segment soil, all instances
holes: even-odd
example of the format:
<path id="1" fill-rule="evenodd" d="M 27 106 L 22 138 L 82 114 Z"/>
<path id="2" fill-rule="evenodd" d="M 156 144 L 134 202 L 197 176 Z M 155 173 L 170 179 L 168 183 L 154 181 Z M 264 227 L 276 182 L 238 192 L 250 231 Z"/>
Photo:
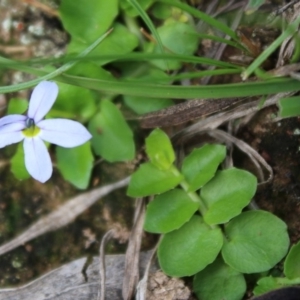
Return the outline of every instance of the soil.
<path id="1" fill-rule="evenodd" d="M 263 185 L 259 187 L 255 197 L 255 201 L 260 208 L 271 212 L 286 222 L 290 235 L 291 243 L 296 243 L 300 238 L 300 184 L 299 186 L 300 174 L 300 118 L 292 118 L 283 120 L 276 122 L 272 122 L 272 117 L 277 110 L 275 106 L 259 112 L 241 133 L 239 137 L 255 148 L 266 160 L 271 166 L 274 172 L 274 178 L 271 183 Z M 245 162 L 244 166 L 247 168 Z"/>

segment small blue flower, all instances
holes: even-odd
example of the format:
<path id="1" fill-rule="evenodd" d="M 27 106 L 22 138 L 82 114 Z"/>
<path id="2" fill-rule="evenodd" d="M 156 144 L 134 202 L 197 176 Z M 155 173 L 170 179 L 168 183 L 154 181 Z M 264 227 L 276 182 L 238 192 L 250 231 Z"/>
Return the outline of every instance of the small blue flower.
<path id="1" fill-rule="evenodd" d="M 66 148 L 70 148 L 78 146 L 88 141 L 92 136 L 84 126 L 75 121 L 64 119 L 49 119 L 43 120 L 44 116 L 49 112 L 55 101 L 58 94 L 58 87 L 54 82 L 42 81 L 33 90 L 30 100 L 27 116 L 21 115 L 12 115 L 6 116 L 0 119 L 0 148 L 24 140 L 23 144 L 25 156 L 25 165 L 30 175 L 37 180 L 43 183 L 47 181 L 52 176 L 52 165 L 50 156 L 46 147 L 43 141 L 58 145 Z"/>

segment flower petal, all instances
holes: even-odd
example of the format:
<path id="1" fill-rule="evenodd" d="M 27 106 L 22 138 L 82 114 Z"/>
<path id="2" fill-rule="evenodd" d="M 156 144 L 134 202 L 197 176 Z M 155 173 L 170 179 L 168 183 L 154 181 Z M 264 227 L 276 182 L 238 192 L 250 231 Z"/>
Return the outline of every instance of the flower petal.
<path id="1" fill-rule="evenodd" d="M 13 115 L 9 115 L 1 118 L 0 121 L 0 126 L 2 126 L 13 123 L 25 121 L 27 117 L 23 115 L 19 115 L 15 114 Z"/>
<path id="2" fill-rule="evenodd" d="M 58 94 L 58 87 L 56 83 L 47 81 L 42 81 L 35 87 L 32 93 L 30 100 L 28 112 L 28 117 L 34 119 L 35 123 L 39 122 L 49 111 L 53 105 L 55 101 Z"/>
<path id="3" fill-rule="evenodd" d="M 64 147 L 69 148 L 78 146 L 88 141 L 92 136 L 84 126 L 78 122 L 70 120 L 64 119 L 46 119 L 48 120 L 43 120 L 36 125 L 41 129 L 40 136 L 45 141 Z"/>
<path id="4" fill-rule="evenodd" d="M 43 183 L 47 181 L 51 177 L 52 173 L 52 165 L 49 153 L 43 141 L 38 137 L 32 138 L 25 138 L 23 144 L 25 156 L 25 164 L 26 168 L 31 176 L 35 179 Z"/>
<path id="5" fill-rule="evenodd" d="M 22 129 L 26 128 L 25 127 L 25 123 L 23 122 L 17 122 L 19 123 L 14 123 L 2 126 L 1 128 L 0 126 L 0 148 L 2 148 L 8 145 L 20 142 L 21 141 L 24 139 L 24 135 L 22 133 Z"/>

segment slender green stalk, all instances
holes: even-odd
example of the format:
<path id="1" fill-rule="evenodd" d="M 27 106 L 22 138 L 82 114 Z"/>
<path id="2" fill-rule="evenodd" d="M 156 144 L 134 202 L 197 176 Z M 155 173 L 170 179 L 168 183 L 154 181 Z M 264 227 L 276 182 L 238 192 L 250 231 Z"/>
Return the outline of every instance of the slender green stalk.
<path id="1" fill-rule="evenodd" d="M 285 277 L 281 278 L 277 277 L 279 278 L 276 278 L 277 283 L 283 286 L 288 286 L 293 285 L 300 284 L 300 278 L 298 278 L 290 279 Z"/>
<path id="2" fill-rule="evenodd" d="M 48 80 L 53 78 L 65 72 L 75 65 L 78 61 L 76 59 L 75 61 L 71 61 L 69 62 L 52 72 L 42 76 L 36 79 L 23 83 L 15 85 L 11 85 L 6 87 L 2 87 L 0 88 L 0 92 L 5 93 L 6 93 L 18 90 L 25 89 L 35 86 L 35 85 L 44 80 Z M 108 35 L 113 30 L 109 30 L 108 32 L 103 35 L 81 53 L 76 57 L 78 58 L 84 57 L 88 54 L 100 44 Z"/>
<path id="3" fill-rule="evenodd" d="M 199 204 L 199 210 L 202 216 L 206 213 L 207 209 L 205 204 L 201 198 L 194 192 L 190 192 L 189 189 L 189 185 L 188 183 L 185 179 L 180 182 L 180 185 L 188 195 L 193 201 Z M 178 176 L 179 177 L 182 175 L 178 169 L 174 166 L 172 166 L 171 169 L 174 175 Z"/>
<path id="4" fill-rule="evenodd" d="M 241 76 L 243 80 L 246 80 L 267 58 L 282 44 L 285 39 L 294 34 L 297 32 L 299 24 L 300 24 L 300 17 L 298 17 L 295 21 L 288 25 L 288 26 L 285 31 L 283 31 L 279 37 L 266 49 L 255 59 L 247 69 L 243 72 Z"/>

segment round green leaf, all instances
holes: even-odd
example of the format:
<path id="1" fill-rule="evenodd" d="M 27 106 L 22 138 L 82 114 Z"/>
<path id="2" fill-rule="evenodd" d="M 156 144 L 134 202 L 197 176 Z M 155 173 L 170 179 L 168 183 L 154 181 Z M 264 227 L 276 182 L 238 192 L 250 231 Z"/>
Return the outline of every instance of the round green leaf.
<path id="1" fill-rule="evenodd" d="M 195 275 L 193 283 L 193 289 L 199 299 L 204 300 L 218 300 L 223 299 L 234 300 L 238 300 L 242 299 L 246 291 L 246 283 L 243 275 L 224 263 L 221 258 L 217 258 L 217 260 Z"/>
<path id="2" fill-rule="evenodd" d="M 140 115 L 159 110 L 170 106 L 174 104 L 172 100 L 168 99 L 158 98 L 149 98 L 137 96 L 124 95 L 124 101 L 126 105 L 130 108 L 136 113 Z"/>
<path id="3" fill-rule="evenodd" d="M 75 186 L 80 189 L 84 189 L 88 186 L 93 166 L 93 156 L 91 150 L 90 143 L 88 142 L 80 146 L 74 148 L 70 148 L 56 147 L 57 166 L 64 178 L 66 180 L 70 182 Z"/>
<path id="4" fill-rule="evenodd" d="M 127 195 L 133 197 L 142 197 L 162 193 L 167 191 L 175 187 L 182 181 L 183 177 L 178 174 L 174 174 L 171 169 L 167 170 L 160 170 L 155 167 L 152 163 L 144 163 L 140 167 L 131 177 L 127 192 Z"/>
<path id="5" fill-rule="evenodd" d="M 226 147 L 222 145 L 210 145 L 208 144 L 198 149 L 193 150 L 184 160 L 182 166 L 182 173 L 189 184 L 189 191 L 196 191 L 210 180 L 212 179 L 219 165 L 224 159 L 226 155 Z"/>
<path id="6" fill-rule="evenodd" d="M 289 237 L 287 231 L 287 225 L 277 217 L 269 212 L 256 210 L 258 211 L 246 211 L 230 221 L 225 227 L 225 232 L 227 237 L 222 250 L 222 254 L 225 261 L 228 265 L 242 273 L 254 273 L 267 271 L 280 261 L 286 254 L 289 246 Z"/>
<path id="7" fill-rule="evenodd" d="M 200 195 L 208 208 L 207 212 L 204 216 L 205 221 L 209 224 L 220 224 L 228 222 L 232 218 L 240 214 L 243 208 L 249 204 L 256 191 L 257 183 L 256 177 L 250 173 L 246 171 L 234 168 L 233 168 L 218 172 L 217 172 L 216 176 L 201 189 Z"/>
<path id="8" fill-rule="evenodd" d="M 284 274 L 285 274 L 287 278 L 292 279 L 296 278 L 300 278 L 300 242 L 298 242 L 298 243 L 292 246 L 285 260 L 284 265 Z"/>
<path id="9" fill-rule="evenodd" d="M 92 56 L 95 61 L 95 57 L 98 57 L 99 65 L 103 65 L 111 60 L 111 58 L 101 58 L 106 55 L 110 56 L 124 54 L 128 53 L 138 46 L 138 40 L 137 36 L 130 32 L 128 28 L 119 23 L 114 23 L 112 27 L 113 27 L 113 31 L 103 40 L 99 46 L 98 46 L 85 57 Z M 72 39 L 68 46 L 68 54 L 80 53 L 86 49 L 87 45 L 86 43 L 79 40 Z"/>
<path id="10" fill-rule="evenodd" d="M 95 152 L 109 162 L 124 161 L 133 159 L 135 154 L 135 146 L 133 138 L 133 134 L 131 129 L 126 122 L 123 116 L 119 110 L 112 102 L 108 101 L 101 101 L 101 112 L 94 116 L 90 122 L 88 127 L 93 136 L 92 143 L 93 148 Z"/>
<path id="11" fill-rule="evenodd" d="M 100 66 L 96 63 L 87 61 L 82 61 L 84 62 L 79 62 L 65 73 L 76 76 L 93 78 L 98 79 L 112 81 L 117 81 L 117 79 L 108 71 L 103 68 L 99 67 Z"/>
<path id="12" fill-rule="evenodd" d="M 195 29 L 190 25 L 175 21 L 166 24 L 158 28 L 157 31 L 165 48 L 172 53 L 179 54 L 188 55 L 192 55 L 196 51 L 198 47 L 199 39 L 198 35 Z M 167 69 L 172 70 L 180 68 L 181 63 L 175 61 L 167 60 L 154 60 L 150 62 L 162 69 Z M 158 45 L 154 45 L 152 43 L 148 45 L 148 51 L 153 51 L 156 53 L 161 53 Z"/>
<path id="13" fill-rule="evenodd" d="M 122 64 L 118 64 L 118 68 L 121 69 L 122 75 L 123 73 L 123 78 L 130 79 L 132 78 L 137 81 L 141 81 L 142 83 L 165 84 L 169 82 L 170 80 L 169 76 L 163 71 L 154 67 L 150 67 L 150 63 L 137 62 L 122 62 Z M 172 105 L 174 103 L 171 99 L 155 98 L 151 98 L 151 94 L 147 97 L 134 96 L 128 95 L 123 95 L 124 101 L 128 107 L 138 114 L 144 114 L 162 109 Z M 139 70 L 139 72 L 136 71 Z"/>
<path id="14" fill-rule="evenodd" d="M 103 1 L 95 0 L 89 0 L 85 2 L 80 4 L 76 1 L 72 0 L 62 0 L 59 10 L 61 19 L 65 29 L 70 33 L 72 37 L 84 42 L 87 43 L 93 42 L 99 37 L 107 30 L 108 30 L 116 16 L 118 15 L 118 0 Z"/>
<path id="15" fill-rule="evenodd" d="M 213 229 L 203 222 L 203 220 L 200 216 L 196 215 L 191 218 L 191 220 L 185 224 L 179 229 L 168 233 L 163 236 L 158 249 L 158 257 L 161 268 L 167 275 L 177 277 L 190 276 L 204 269 L 209 264 L 215 260 L 223 244 L 223 238 L 220 228 L 215 228 Z"/>
<path id="16" fill-rule="evenodd" d="M 152 164 L 159 169 L 164 170 L 169 169 L 175 160 L 175 156 L 173 148 L 170 140 L 166 133 L 159 129 L 154 129 L 146 139 L 146 152 Z"/>
<path id="17" fill-rule="evenodd" d="M 59 89 L 59 93 L 57 99 L 54 104 L 48 116 L 51 117 L 72 118 L 77 120 L 81 122 L 85 122 L 87 120 L 93 115 L 95 114 L 97 108 L 95 102 L 93 94 L 90 90 L 76 86 L 62 83 L 58 83 Z M 84 99 L 84 101 L 81 100 Z"/>
<path id="18" fill-rule="evenodd" d="M 199 207 L 199 204 L 195 202 L 190 198 L 186 192 L 180 189 L 174 189 L 172 190 L 157 196 L 148 204 L 147 208 L 145 221 L 144 228 L 147 231 L 155 233 L 166 233 L 179 228 L 185 223 L 189 220 Z"/>
<path id="19" fill-rule="evenodd" d="M 195 28 L 188 24 L 183 23 L 174 21 L 164 25 L 162 27 L 158 28 L 158 32 L 163 43 L 166 48 L 170 50 L 174 53 L 179 54 L 191 55 L 197 50 L 199 38 Z"/>
<path id="20" fill-rule="evenodd" d="M 264 277 L 259 279 L 257 283 L 257 285 L 253 291 L 253 294 L 256 296 L 263 294 L 268 292 L 282 287 L 283 286 L 279 285 L 275 277 L 270 276 L 268 277 Z"/>
<path id="21" fill-rule="evenodd" d="M 151 7 L 151 11 L 155 18 L 162 19 L 162 20 L 166 19 L 170 17 L 172 13 L 172 8 L 170 5 L 163 3 L 157 2 Z"/>

